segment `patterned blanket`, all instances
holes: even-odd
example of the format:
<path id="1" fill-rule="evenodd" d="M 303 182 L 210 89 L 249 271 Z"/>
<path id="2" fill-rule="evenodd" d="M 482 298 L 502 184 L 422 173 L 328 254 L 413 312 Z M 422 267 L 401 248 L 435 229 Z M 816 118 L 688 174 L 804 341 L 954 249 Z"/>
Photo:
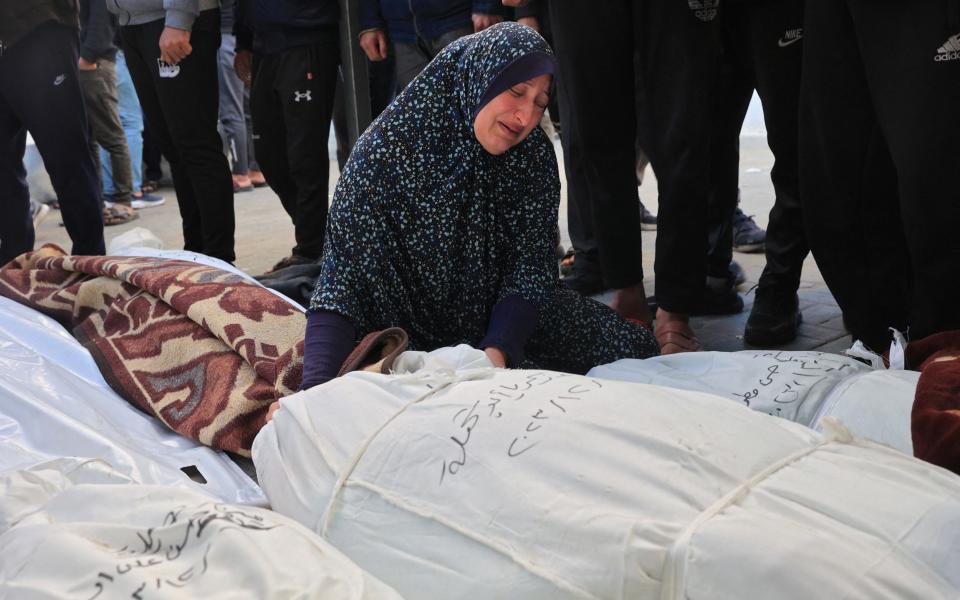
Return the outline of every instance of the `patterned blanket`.
<path id="1" fill-rule="evenodd" d="M 264 424 L 270 403 L 297 390 L 302 376 L 303 342 L 306 320 L 298 309 L 261 287 L 232 273 L 185 261 L 140 257 L 101 257 L 69 256 L 52 244 L 23 255 L 0 269 L 0 294 L 49 315 L 68 328 L 91 353 L 107 381 L 123 398 L 184 436 L 210 446 L 249 456 L 253 438 Z"/>
<path id="2" fill-rule="evenodd" d="M 960 474 L 960 331 L 949 331 L 932 335 L 909 344 L 905 350 L 909 368 L 921 371 L 912 411 L 911 426 L 915 456 Z"/>

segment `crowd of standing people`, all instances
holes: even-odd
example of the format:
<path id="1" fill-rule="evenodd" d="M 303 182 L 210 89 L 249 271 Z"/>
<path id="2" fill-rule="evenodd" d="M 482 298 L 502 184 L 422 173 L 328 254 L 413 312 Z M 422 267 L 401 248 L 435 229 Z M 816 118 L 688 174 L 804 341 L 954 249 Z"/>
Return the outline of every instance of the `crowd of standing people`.
<path id="1" fill-rule="evenodd" d="M 370 62 L 374 120 L 363 153 L 351 158 L 340 133 L 345 204 L 388 182 L 422 199 L 453 202 L 448 193 L 421 185 L 417 172 L 395 182 L 370 145 L 377 139 L 383 160 L 401 161 L 415 145 L 417 158 L 430 162 L 440 147 L 403 142 L 401 149 L 382 136 L 426 137 L 438 119 L 410 129 L 408 115 L 435 105 L 428 82 L 452 105 L 471 112 L 470 144 L 454 138 L 445 146 L 464 191 L 496 171 L 523 178 L 522 171 L 488 167 L 484 154 L 471 163 L 457 153 L 485 148 L 481 117 L 500 95 L 542 88 L 544 105 L 558 125 L 566 173 L 571 250 L 562 286 L 582 296 L 613 289 L 611 307 L 619 317 L 651 330 L 662 353 L 700 350 L 690 315 L 742 311 L 733 246 L 764 250 L 766 261 L 743 337 L 751 346 L 776 347 L 793 341 L 802 318 L 797 294 L 803 262 L 811 250 L 854 338 L 882 351 L 893 327 L 917 337 L 960 326 L 960 242 L 950 234 L 960 220 L 956 104 L 960 94 L 960 0 L 920 0 L 907 6 L 895 0 L 610 0 L 589 4 L 567 0 L 360 0 L 359 46 Z M 103 226 L 135 219 L 135 210 L 163 203 L 156 191 L 158 152 L 167 160 L 182 220 L 184 248 L 234 262 L 234 193 L 269 184 L 293 222 L 296 245 L 273 269 L 320 262 L 341 272 L 322 275 L 311 311 L 329 314 L 316 328 L 356 339 L 373 316 L 343 299 L 355 295 L 342 247 L 330 251 L 328 136 L 344 100 L 340 62 L 341 16 L 337 0 L 42 0 L 0 7 L 0 192 L 5 213 L 0 229 L 0 263 L 34 247 L 34 231 L 22 160 L 29 130 L 53 182 L 75 255 L 104 253 Z M 753 93 L 759 96 L 775 165 L 771 172 L 775 196 L 765 236 L 739 209 L 739 134 Z M 600 340 L 607 321 L 588 310 L 560 310 L 553 295 L 544 305 L 510 293 L 475 306 L 477 336 L 510 348 L 504 364 L 522 364 L 528 336 L 510 333 L 525 319 L 564 322 L 577 313 Z M 644 288 L 640 235 L 656 228 L 655 297 Z M 640 201 L 638 187 L 648 160 L 659 182 L 658 214 L 654 218 Z M 529 151 L 524 117 L 503 156 L 542 157 Z M 445 85 L 449 77 L 482 79 L 478 97 L 463 100 L 474 88 Z M 464 63 L 420 78 L 441 55 Z M 525 201 L 513 189 L 481 186 L 479 190 Z M 487 49 L 487 62 L 466 66 L 477 47 Z M 631 331 L 633 347 L 649 350 L 644 335 Z M 429 214 L 409 214 L 426 233 Z M 490 29 L 487 41 L 458 41 Z M 475 252 L 495 253 L 497 237 Z M 329 343 L 315 351 L 340 356 Z M 450 343 L 423 330 L 421 339 Z M 525 175 L 549 179 L 548 168 Z M 529 92 L 534 112 L 541 94 Z M 465 164 L 479 170 L 464 180 Z"/>

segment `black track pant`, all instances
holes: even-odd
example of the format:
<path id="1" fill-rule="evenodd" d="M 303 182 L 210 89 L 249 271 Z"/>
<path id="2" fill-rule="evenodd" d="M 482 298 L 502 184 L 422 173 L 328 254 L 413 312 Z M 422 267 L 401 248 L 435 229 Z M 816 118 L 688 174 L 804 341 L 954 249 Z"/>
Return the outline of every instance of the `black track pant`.
<path id="1" fill-rule="evenodd" d="M 909 326 L 913 339 L 939 331 L 960 328 L 960 146 L 957 141 L 960 126 L 960 3 L 956 0 L 807 0 L 800 119 L 801 193 L 808 240 L 822 274 L 843 311 L 849 331 L 874 349 L 883 350 L 890 339 L 886 328 Z"/>
<path id="2" fill-rule="evenodd" d="M 38 27 L 0 55 L 0 221 L 0 265 L 22 253 L 32 250 L 35 240 L 23 161 L 27 129 L 34 139 L 59 200 L 64 223 L 73 243 L 72 254 L 97 255 L 104 253 L 103 225 L 99 201 L 98 177 L 89 151 L 86 120 L 78 78 L 79 40 L 75 29 L 51 22 Z"/>
<path id="3" fill-rule="evenodd" d="M 322 252 L 328 210 L 329 160 L 327 144 L 335 94 L 339 61 L 338 41 L 334 32 L 329 40 L 280 52 L 257 56 L 251 96 L 251 111 L 253 120 L 255 153 L 268 184 L 277 194 L 294 224 L 296 245 L 292 250 L 293 254 L 313 259 L 319 258 Z"/>
<path id="4" fill-rule="evenodd" d="M 194 24 L 190 39 L 193 52 L 177 65 L 160 64 L 158 41 L 165 24 L 162 19 L 145 24 L 120 27 L 127 63 L 147 122 L 169 164 L 183 224 L 184 249 L 199 252 L 230 262 L 235 261 L 234 244 L 235 224 L 231 173 L 217 128 L 219 103 L 218 88 L 218 53 L 220 42 L 219 8 L 201 12 Z"/>
<path id="5" fill-rule="evenodd" d="M 724 68 L 718 94 L 713 160 L 713 188 L 711 199 L 711 234 L 720 240 L 711 239 L 709 275 L 725 276 L 732 254 L 731 218 L 738 202 L 739 136 L 753 91 L 757 90 L 762 103 L 768 143 L 775 157 L 771 177 L 776 197 L 769 218 L 766 241 L 766 265 L 760 280 L 762 287 L 773 287 L 788 293 L 795 292 L 799 284 L 803 261 L 808 251 L 803 227 L 799 194 L 798 126 L 802 52 L 803 0 L 753 0 L 725 5 L 722 15 L 724 52 Z"/>
<path id="6" fill-rule="evenodd" d="M 715 87 L 720 60 L 720 31 L 716 8 L 691 8 L 688 3 L 657 0 L 614 0 L 592 3 L 588 9 L 573 0 L 551 0 L 549 5 L 561 87 L 561 112 L 568 183 L 581 215 L 590 214 L 599 249 L 599 259 L 604 280 L 610 287 L 622 288 L 642 281 L 640 223 L 635 170 L 636 140 L 647 152 L 658 178 L 660 192 L 656 254 L 656 296 L 661 307 L 674 312 L 688 312 L 702 296 L 706 273 L 707 233 L 707 199 L 709 191 L 710 145 L 704 141 L 711 130 Z"/>

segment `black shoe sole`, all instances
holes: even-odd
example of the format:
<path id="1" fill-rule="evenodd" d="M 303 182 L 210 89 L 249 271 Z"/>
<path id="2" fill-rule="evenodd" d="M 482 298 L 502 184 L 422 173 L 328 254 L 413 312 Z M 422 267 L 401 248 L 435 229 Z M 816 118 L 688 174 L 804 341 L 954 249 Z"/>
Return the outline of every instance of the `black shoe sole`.
<path id="1" fill-rule="evenodd" d="M 795 322 L 789 323 L 785 322 L 778 327 L 770 328 L 765 328 L 751 327 L 748 319 L 744 332 L 744 343 L 753 347 L 762 348 L 773 348 L 791 343 L 797 338 L 799 325 L 802 323 L 802 312 L 798 311 Z"/>
<path id="2" fill-rule="evenodd" d="M 606 291 L 606 287 L 600 279 L 596 279 L 579 277 L 563 277 L 561 281 L 562 286 L 585 296 L 592 296 Z"/>
<path id="3" fill-rule="evenodd" d="M 743 299 L 739 294 L 735 294 L 724 302 L 705 302 L 698 306 L 696 306 L 688 313 L 692 316 L 718 316 L 738 314 L 743 310 L 744 304 Z"/>

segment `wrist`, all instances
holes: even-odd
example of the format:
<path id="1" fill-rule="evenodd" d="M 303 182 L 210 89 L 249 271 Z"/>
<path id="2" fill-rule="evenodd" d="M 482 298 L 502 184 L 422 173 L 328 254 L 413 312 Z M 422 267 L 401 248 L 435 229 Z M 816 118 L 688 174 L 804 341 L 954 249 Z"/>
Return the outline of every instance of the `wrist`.
<path id="1" fill-rule="evenodd" d="M 491 346 L 484 349 L 485 353 L 495 367 L 502 368 L 506 367 L 506 356 L 504 352 L 498 348 Z"/>

